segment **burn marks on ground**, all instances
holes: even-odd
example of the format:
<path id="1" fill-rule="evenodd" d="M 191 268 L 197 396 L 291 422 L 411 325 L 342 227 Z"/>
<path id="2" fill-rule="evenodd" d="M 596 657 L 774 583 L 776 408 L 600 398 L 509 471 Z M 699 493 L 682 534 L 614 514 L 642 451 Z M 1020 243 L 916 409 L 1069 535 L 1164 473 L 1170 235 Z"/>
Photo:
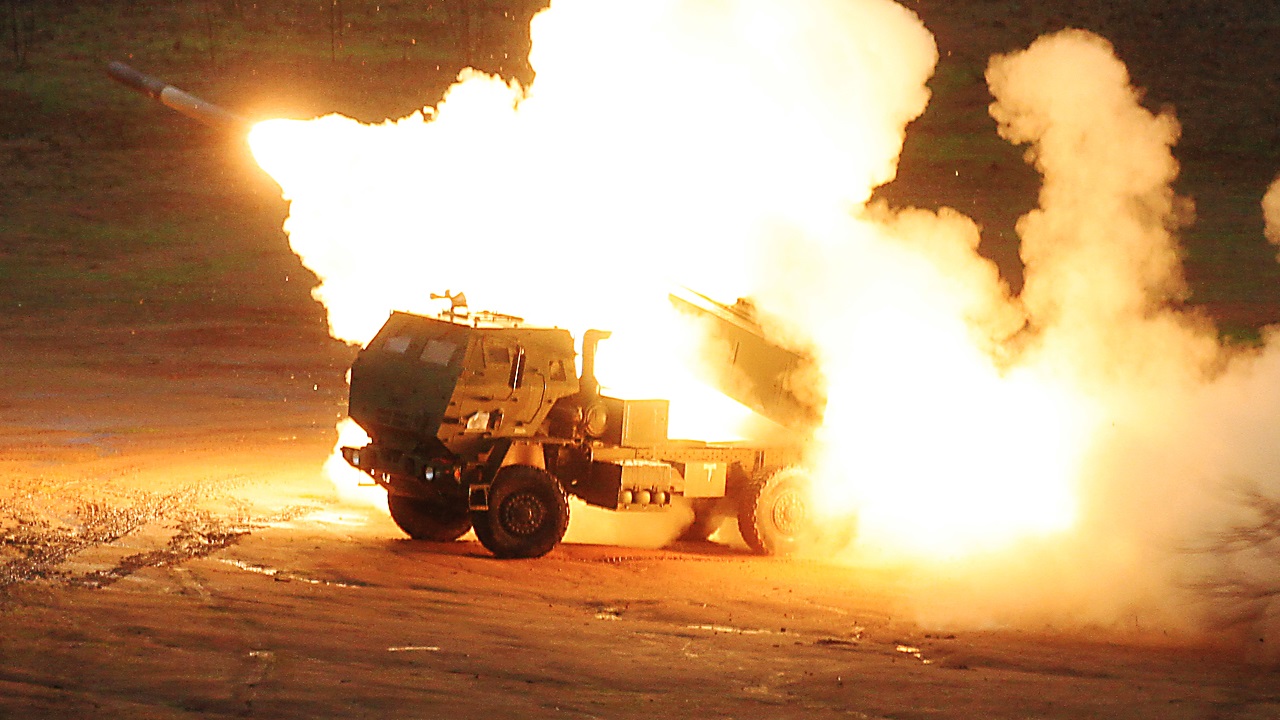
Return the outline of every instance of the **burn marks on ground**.
<path id="1" fill-rule="evenodd" d="M 144 568 L 177 565 L 188 560 L 205 557 L 234 543 L 253 529 L 254 525 L 229 522 L 225 519 L 213 517 L 205 513 L 198 517 L 184 518 L 178 522 L 175 533 L 164 547 L 156 550 L 129 555 L 121 559 L 115 566 L 105 570 L 93 571 L 78 577 L 70 578 L 71 582 L 91 587 L 105 587 Z"/>
<path id="2" fill-rule="evenodd" d="M 312 508 L 290 507 L 267 514 L 255 515 L 246 507 L 228 499 L 227 493 L 240 483 L 234 478 L 192 484 L 167 492 L 134 491 L 115 493 L 105 490 L 86 500 L 84 488 L 40 488 L 40 493 L 14 494 L 0 500 L 0 594 L 8 587 L 21 583 L 49 582 L 90 587 L 106 587 L 145 568 L 178 565 L 190 560 L 205 557 L 234 544 L 256 529 L 290 520 Z"/>

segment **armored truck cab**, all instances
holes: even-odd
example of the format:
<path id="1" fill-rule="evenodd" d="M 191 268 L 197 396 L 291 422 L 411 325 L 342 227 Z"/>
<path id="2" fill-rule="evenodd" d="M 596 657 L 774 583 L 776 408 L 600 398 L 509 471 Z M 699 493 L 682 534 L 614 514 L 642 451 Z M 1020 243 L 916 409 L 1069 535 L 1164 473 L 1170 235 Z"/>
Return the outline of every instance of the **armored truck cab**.
<path id="1" fill-rule="evenodd" d="M 512 327 L 487 327 L 395 312 L 352 364 L 349 415 L 367 431 L 384 457 L 378 464 L 391 469 L 398 462 L 402 473 L 416 477 L 424 471 L 423 464 L 438 459 L 447 463 L 486 452 L 493 437 L 537 437 L 557 401 L 579 392 L 573 339 L 567 330 Z"/>

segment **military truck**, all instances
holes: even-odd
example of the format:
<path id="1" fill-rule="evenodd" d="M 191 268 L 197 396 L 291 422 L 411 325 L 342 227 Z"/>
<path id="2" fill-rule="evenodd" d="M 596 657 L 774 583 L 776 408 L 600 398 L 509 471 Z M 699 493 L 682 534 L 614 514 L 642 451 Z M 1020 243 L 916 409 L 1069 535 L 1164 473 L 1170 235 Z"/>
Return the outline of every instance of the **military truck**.
<path id="1" fill-rule="evenodd" d="M 396 311 L 356 358 L 351 368 L 349 414 L 372 438 L 367 446 L 342 448 L 344 459 L 387 490 L 391 517 L 411 538 L 452 542 L 473 528 L 479 541 L 498 558 L 529 558 L 546 554 L 562 540 L 568 524 L 570 494 L 594 506 L 621 512 L 668 511 L 683 498 L 693 506 L 694 520 L 685 537 L 705 539 L 726 517 L 735 517 L 744 540 L 755 551 L 768 554 L 791 553 L 809 533 L 810 503 L 797 447 L 669 439 L 667 399 L 623 399 L 602 395 L 594 370 L 597 345 L 610 333 L 589 329 L 583 336 L 581 374 L 575 375 L 575 343 L 567 329 L 526 327 L 518 317 L 468 311 L 461 296 L 446 294 L 451 307 L 436 318 Z M 725 384 L 749 404 L 791 421 L 814 419 L 821 411 L 801 401 L 784 386 L 806 357 L 767 342 L 747 312 L 692 294 L 672 299 L 683 309 L 707 319 L 734 377 Z"/>

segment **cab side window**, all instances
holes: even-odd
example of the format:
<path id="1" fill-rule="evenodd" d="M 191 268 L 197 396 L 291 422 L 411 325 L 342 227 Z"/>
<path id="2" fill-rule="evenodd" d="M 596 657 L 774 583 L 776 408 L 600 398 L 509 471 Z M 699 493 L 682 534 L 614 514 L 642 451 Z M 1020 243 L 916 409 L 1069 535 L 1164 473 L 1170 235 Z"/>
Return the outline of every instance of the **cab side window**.
<path id="1" fill-rule="evenodd" d="M 413 339 L 410 335 L 396 335 L 388 338 L 383 344 L 382 349 L 388 352 L 399 354 L 405 354 L 407 351 Z"/>
<path id="2" fill-rule="evenodd" d="M 463 380 L 464 384 L 480 386 L 505 385 L 509 382 L 514 354 L 512 348 L 491 338 L 477 338 L 468 348 L 465 356 Z"/>
<path id="3" fill-rule="evenodd" d="M 493 370 L 500 369 L 505 370 L 509 369 L 511 361 L 511 353 L 509 348 L 505 346 L 496 344 L 490 341 L 485 341 L 485 360 L 486 370 Z"/>
<path id="4" fill-rule="evenodd" d="M 562 360 L 557 359 L 550 361 L 548 369 L 548 375 L 551 381 L 563 381 L 567 380 L 567 375 L 564 364 Z"/>
<path id="5" fill-rule="evenodd" d="M 449 340 L 437 339 L 428 339 L 419 357 L 423 362 L 443 366 L 449 366 L 453 362 L 457 349 L 457 344 Z"/>

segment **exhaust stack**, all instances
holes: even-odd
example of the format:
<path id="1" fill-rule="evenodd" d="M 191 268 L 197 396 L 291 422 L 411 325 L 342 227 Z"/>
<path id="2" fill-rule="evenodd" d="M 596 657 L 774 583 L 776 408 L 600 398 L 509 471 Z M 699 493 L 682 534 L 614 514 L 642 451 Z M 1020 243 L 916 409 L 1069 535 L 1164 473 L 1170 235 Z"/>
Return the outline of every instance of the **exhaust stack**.
<path id="1" fill-rule="evenodd" d="M 602 330 L 590 329 L 583 334 L 582 367 L 580 382 L 580 393 L 583 397 L 592 398 L 598 397 L 600 386 L 595 374 L 595 360 L 598 342 L 611 337 L 611 332 Z"/>

